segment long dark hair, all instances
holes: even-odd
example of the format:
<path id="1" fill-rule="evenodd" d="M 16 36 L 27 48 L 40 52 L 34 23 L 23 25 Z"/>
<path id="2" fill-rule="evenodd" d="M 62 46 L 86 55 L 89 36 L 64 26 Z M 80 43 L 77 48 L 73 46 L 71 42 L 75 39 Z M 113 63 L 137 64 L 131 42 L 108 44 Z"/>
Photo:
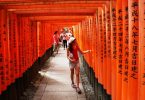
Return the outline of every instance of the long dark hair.
<path id="1" fill-rule="evenodd" d="M 69 43 L 68 49 L 72 54 L 73 50 L 73 46 L 76 40 L 72 41 L 74 42 Z"/>
<path id="2" fill-rule="evenodd" d="M 59 31 L 55 31 L 54 34 L 57 34 L 58 32 Z"/>

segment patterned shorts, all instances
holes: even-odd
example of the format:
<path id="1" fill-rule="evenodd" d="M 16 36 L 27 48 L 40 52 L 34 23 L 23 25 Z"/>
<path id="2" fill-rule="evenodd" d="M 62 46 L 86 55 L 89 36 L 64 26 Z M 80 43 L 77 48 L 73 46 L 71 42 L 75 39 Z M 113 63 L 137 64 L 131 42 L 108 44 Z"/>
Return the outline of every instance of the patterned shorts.
<path id="1" fill-rule="evenodd" d="M 75 61 L 77 62 L 73 62 L 69 61 L 70 70 L 71 69 L 72 69 L 79 65 L 79 60 Z"/>

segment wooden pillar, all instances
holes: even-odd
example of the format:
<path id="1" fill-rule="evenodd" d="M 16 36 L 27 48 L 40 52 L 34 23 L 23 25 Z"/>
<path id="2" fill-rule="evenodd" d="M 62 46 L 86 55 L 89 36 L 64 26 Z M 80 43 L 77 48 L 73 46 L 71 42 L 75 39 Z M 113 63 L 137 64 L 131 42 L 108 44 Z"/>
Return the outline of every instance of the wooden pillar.
<path id="1" fill-rule="evenodd" d="M 106 54 L 107 60 L 106 64 L 107 68 L 107 92 L 110 96 L 111 92 L 111 79 L 112 81 L 111 76 L 112 71 L 110 70 L 112 70 L 111 65 L 112 67 L 111 60 L 111 31 L 110 16 L 110 5 L 108 1 L 106 6 L 105 6 L 106 20 L 106 45 L 107 43 L 106 47 L 107 51 L 106 49 L 107 56 Z"/>
<path id="2" fill-rule="evenodd" d="M 128 1 L 124 0 L 122 0 L 122 11 L 123 25 L 123 55 L 122 66 L 123 64 L 122 69 L 122 100 L 127 100 L 127 96 L 129 95 L 127 95 L 128 89 L 128 73 L 129 59 L 129 41 L 128 26 Z"/>
<path id="3" fill-rule="evenodd" d="M 112 78 L 112 82 L 110 83 L 112 83 L 111 88 L 112 92 L 111 90 L 112 94 L 111 92 L 112 96 L 112 100 L 117 100 L 116 97 L 116 70 L 117 70 L 116 66 L 117 52 L 117 36 L 116 29 L 117 31 L 116 26 L 116 2 L 117 1 L 113 0 L 111 2 L 110 0 L 111 10 L 110 8 L 111 12 L 110 10 L 111 16 L 111 41 L 112 39 L 111 44 L 111 53 L 112 57 L 111 55 L 112 60 L 111 58 L 112 62 L 111 60 L 112 66 L 112 76 L 111 74 Z"/>
<path id="4" fill-rule="evenodd" d="M 7 15 L 7 11 L 4 9 L 0 9 L 0 40 L 1 38 L 0 43 L 1 41 L 0 48 L 0 69 L 1 73 L 0 77 L 1 76 L 0 80 L 1 86 L 1 92 L 7 89 L 7 86 L 11 83 L 10 78 L 10 71 L 9 67 L 10 63 L 9 59 L 10 61 L 9 56 L 9 47 L 8 36 L 9 36 L 8 32 Z"/>
<path id="5" fill-rule="evenodd" d="M 101 83 L 102 85 L 103 81 L 103 46 L 104 48 L 103 44 L 104 40 L 103 42 L 103 23 L 102 25 L 103 21 L 102 17 L 103 19 L 102 15 L 103 17 L 102 13 L 103 9 L 102 8 L 98 8 L 98 31 L 99 29 L 98 33 L 99 39 L 98 37 L 99 42 L 98 40 L 99 44 L 99 48 L 98 52 L 101 52 L 99 54 L 99 58 L 97 58 L 101 60 L 99 60 L 99 64 L 98 67 L 99 65 L 98 70 L 98 79 L 99 83 Z"/>
<path id="6" fill-rule="evenodd" d="M 122 24 L 123 26 L 122 19 L 123 21 L 122 16 L 122 7 L 121 3 L 122 5 L 122 0 L 117 0 L 116 3 L 116 21 L 117 35 L 117 63 L 116 68 L 117 66 L 116 75 L 117 75 L 116 80 L 117 78 L 116 83 L 116 100 L 120 100 L 123 98 L 121 97 L 122 95 L 121 96 L 122 91 L 121 93 L 122 89 L 122 65 L 123 51 L 123 29 Z"/>
<path id="7" fill-rule="evenodd" d="M 140 45 L 139 50 L 139 71 L 138 69 L 139 73 L 138 76 L 139 80 L 138 87 L 139 92 L 137 93 L 139 93 L 138 98 L 138 100 L 144 100 L 145 98 L 145 94 L 144 96 L 145 92 L 145 23 L 144 25 L 145 21 L 145 0 L 139 0 L 139 47 Z"/>
<path id="8" fill-rule="evenodd" d="M 129 7 L 128 5 L 129 19 L 129 63 L 128 78 L 128 100 L 137 100 L 138 98 L 138 93 L 137 95 L 138 91 L 138 70 L 139 54 L 139 17 L 138 19 L 139 14 L 138 7 L 139 9 L 138 0 L 129 0 L 128 3 Z"/>

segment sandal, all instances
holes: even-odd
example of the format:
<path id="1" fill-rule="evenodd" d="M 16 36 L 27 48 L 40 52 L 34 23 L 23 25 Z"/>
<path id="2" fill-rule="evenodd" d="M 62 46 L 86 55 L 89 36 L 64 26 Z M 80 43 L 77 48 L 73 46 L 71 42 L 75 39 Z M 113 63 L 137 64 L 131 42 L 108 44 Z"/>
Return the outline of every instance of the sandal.
<path id="1" fill-rule="evenodd" d="M 71 84 L 72 87 L 75 88 L 76 88 L 76 85 L 75 84 Z"/>
<path id="2" fill-rule="evenodd" d="M 76 92 L 79 94 L 83 93 L 82 92 L 78 86 L 76 89 Z"/>

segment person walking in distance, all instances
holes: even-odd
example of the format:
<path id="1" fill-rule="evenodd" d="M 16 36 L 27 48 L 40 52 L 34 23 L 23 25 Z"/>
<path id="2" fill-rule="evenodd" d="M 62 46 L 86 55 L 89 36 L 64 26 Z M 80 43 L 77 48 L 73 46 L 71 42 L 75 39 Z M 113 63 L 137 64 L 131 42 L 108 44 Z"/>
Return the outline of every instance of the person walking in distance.
<path id="1" fill-rule="evenodd" d="M 57 31 L 55 31 L 53 36 L 54 46 L 54 50 L 58 55 L 59 43 L 59 38 L 57 33 L 59 32 Z"/>
<path id="2" fill-rule="evenodd" d="M 81 94 L 81 91 L 79 85 L 80 79 L 79 78 L 80 70 L 79 61 L 78 52 L 81 52 L 79 53 L 84 54 L 91 51 L 92 50 L 81 51 L 78 46 L 75 38 L 74 37 L 70 37 L 69 41 L 69 45 L 67 49 L 67 57 L 69 61 L 70 71 L 71 71 L 70 76 L 72 84 L 71 84 L 73 88 L 76 88 L 77 93 L 80 94 Z M 76 78 L 76 86 L 74 83 L 74 72 L 75 70 Z"/>
<path id="3" fill-rule="evenodd" d="M 64 31 L 61 35 L 63 44 L 64 50 L 67 48 L 67 35 Z"/>

